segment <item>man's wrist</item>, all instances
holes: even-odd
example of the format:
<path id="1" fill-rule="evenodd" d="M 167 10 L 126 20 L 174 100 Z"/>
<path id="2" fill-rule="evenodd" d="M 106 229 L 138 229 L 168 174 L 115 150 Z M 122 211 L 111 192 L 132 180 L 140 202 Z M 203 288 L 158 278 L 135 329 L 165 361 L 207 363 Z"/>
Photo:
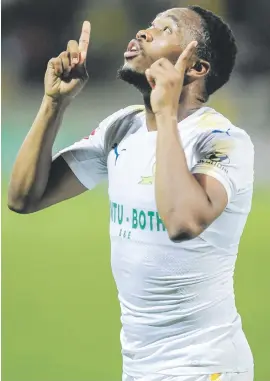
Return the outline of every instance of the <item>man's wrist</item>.
<path id="1" fill-rule="evenodd" d="M 161 111 L 156 113 L 155 112 L 155 116 L 157 125 L 158 128 L 164 126 L 168 126 L 168 124 L 170 124 L 174 126 L 178 124 L 178 120 L 177 111 L 170 109 L 165 109 Z"/>
<path id="2" fill-rule="evenodd" d="M 54 111 L 58 111 L 63 110 L 70 104 L 71 100 L 72 99 L 66 98 L 60 98 L 56 99 L 52 97 L 45 94 L 43 98 L 43 100 L 42 105 L 47 109 L 53 110 Z"/>

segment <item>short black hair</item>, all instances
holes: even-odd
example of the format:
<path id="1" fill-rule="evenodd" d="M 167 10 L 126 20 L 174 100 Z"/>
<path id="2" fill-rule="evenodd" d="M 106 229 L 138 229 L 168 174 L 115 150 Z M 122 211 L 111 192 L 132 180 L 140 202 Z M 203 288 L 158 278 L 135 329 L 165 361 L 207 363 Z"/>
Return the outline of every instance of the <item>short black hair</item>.
<path id="1" fill-rule="evenodd" d="M 228 24 L 223 21 L 222 18 L 216 15 L 212 12 L 204 9 L 199 6 L 190 6 L 187 8 L 195 12 L 201 17 L 202 25 L 202 34 L 199 38 L 197 51 L 198 58 L 210 62 L 211 68 L 205 82 L 205 87 L 207 98 L 226 83 L 227 83 L 234 67 L 237 51 L 236 41 L 232 32 Z"/>

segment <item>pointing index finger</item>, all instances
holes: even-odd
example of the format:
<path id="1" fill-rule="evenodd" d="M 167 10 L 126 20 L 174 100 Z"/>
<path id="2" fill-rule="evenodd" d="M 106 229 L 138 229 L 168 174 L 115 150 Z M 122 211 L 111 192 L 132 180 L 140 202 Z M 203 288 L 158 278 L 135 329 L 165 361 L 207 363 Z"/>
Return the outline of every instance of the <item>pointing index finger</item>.
<path id="1" fill-rule="evenodd" d="M 198 44 L 198 42 L 196 41 L 192 41 L 192 42 L 187 45 L 189 46 L 187 46 L 179 57 L 175 65 L 175 69 L 181 73 L 183 72 L 184 73 L 187 68 L 187 66 Z"/>
<path id="2" fill-rule="evenodd" d="M 88 21 L 84 21 L 81 34 L 79 41 L 79 51 L 81 52 L 84 59 L 86 58 L 88 48 L 90 40 L 91 26 L 90 22 Z"/>

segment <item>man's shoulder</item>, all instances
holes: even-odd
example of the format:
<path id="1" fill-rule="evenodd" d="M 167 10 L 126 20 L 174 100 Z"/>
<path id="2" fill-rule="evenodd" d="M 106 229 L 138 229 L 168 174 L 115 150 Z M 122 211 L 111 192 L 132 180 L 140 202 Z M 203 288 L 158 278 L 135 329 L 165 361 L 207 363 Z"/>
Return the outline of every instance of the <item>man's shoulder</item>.
<path id="1" fill-rule="evenodd" d="M 211 135 L 212 138 L 221 139 L 231 138 L 233 140 L 238 140 L 246 142 L 247 145 L 253 146 L 251 139 L 247 132 L 242 128 L 239 127 L 234 124 L 225 116 L 219 112 L 212 108 L 208 107 L 198 116 L 196 123 L 196 133 L 203 138 L 204 137 Z"/>
<path id="2" fill-rule="evenodd" d="M 135 120 L 136 115 L 144 112 L 145 108 L 141 105 L 133 105 L 123 108 L 112 114 L 101 122 L 99 127 L 104 131 L 104 148 L 107 155 L 115 144 L 119 144 L 126 136 L 138 130 L 141 126 L 140 120 Z"/>
<path id="3" fill-rule="evenodd" d="M 133 114 L 137 114 L 144 111 L 145 109 L 143 105 L 130 105 L 115 112 L 111 114 L 107 117 L 100 123 L 100 127 L 106 129 L 113 125 L 116 121 L 124 118 L 129 115 Z"/>

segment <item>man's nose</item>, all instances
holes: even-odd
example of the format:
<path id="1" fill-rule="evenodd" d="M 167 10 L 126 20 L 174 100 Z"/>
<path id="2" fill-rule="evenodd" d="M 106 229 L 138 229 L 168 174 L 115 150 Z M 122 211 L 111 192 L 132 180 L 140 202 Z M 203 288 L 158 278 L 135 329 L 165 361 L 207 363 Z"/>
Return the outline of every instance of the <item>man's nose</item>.
<path id="1" fill-rule="evenodd" d="M 136 39 L 141 40 L 145 40 L 146 42 L 150 42 L 154 39 L 153 38 L 150 32 L 146 30 L 140 30 L 136 35 Z"/>

